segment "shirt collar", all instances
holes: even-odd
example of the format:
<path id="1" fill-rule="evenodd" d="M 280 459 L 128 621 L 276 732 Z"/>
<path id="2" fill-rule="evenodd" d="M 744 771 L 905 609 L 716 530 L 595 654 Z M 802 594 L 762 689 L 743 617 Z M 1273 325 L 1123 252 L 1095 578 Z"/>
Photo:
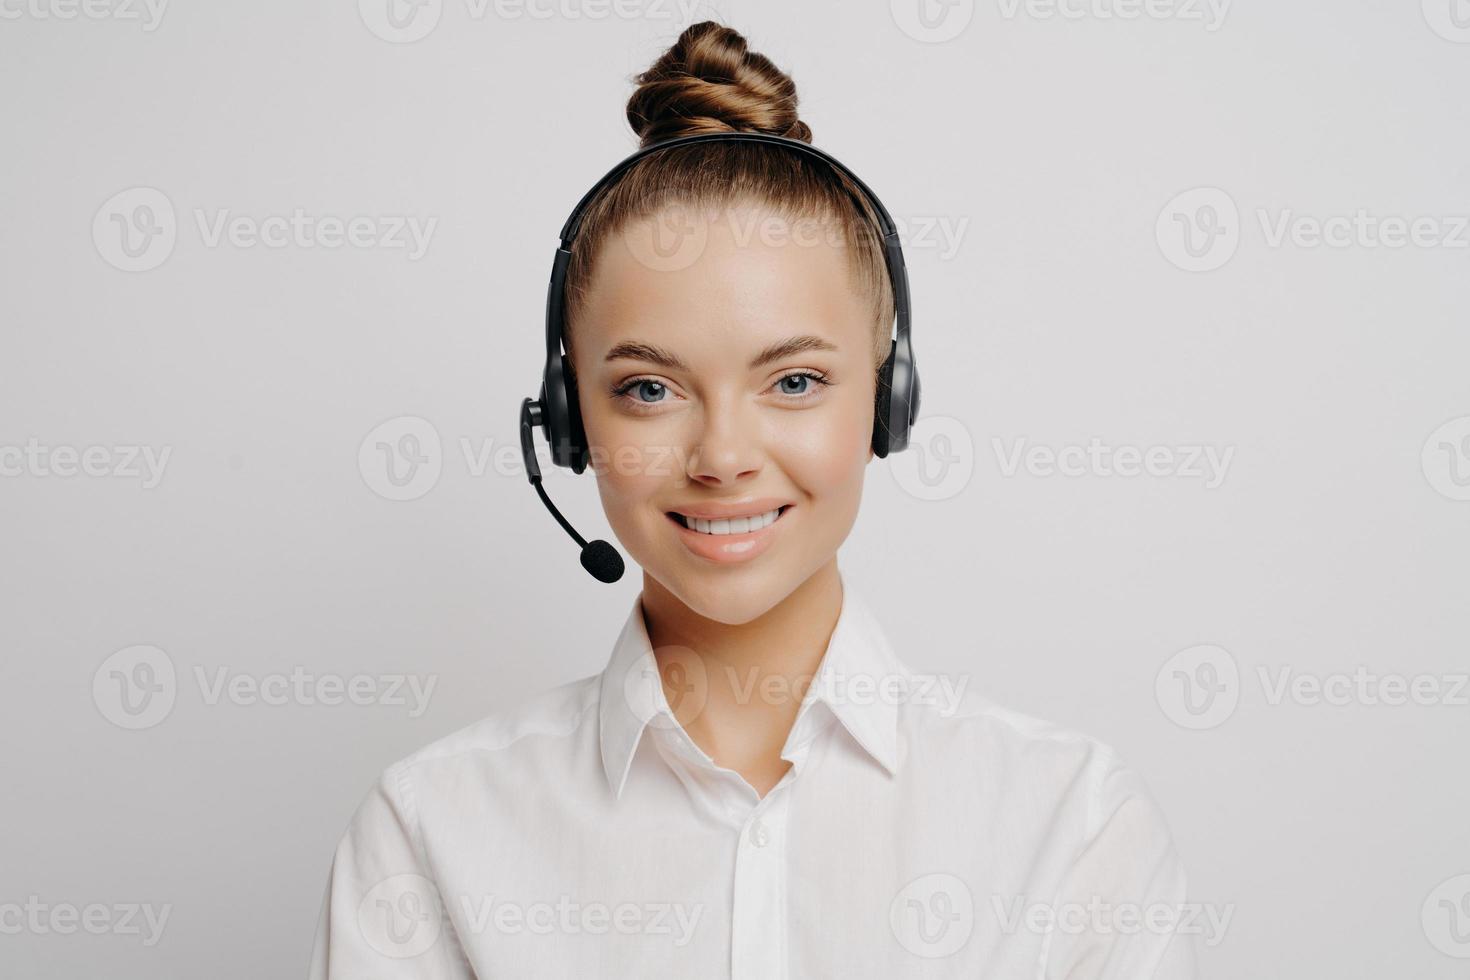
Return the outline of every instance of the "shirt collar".
<path id="1" fill-rule="evenodd" d="M 898 704 L 906 695 L 911 676 L 906 666 L 897 658 L 864 596 L 842 575 L 843 604 L 816 677 L 805 698 L 792 732 L 794 738 L 810 708 L 818 702 L 830 710 L 854 740 L 891 775 L 899 766 L 898 736 Z M 599 733 L 602 762 L 610 789 L 619 798 L 643 731 L 656 716 L 663 725 L 677 724 L 666 700 L 642 610 L 641 592 L 634 600 L 600 680 Z"/>

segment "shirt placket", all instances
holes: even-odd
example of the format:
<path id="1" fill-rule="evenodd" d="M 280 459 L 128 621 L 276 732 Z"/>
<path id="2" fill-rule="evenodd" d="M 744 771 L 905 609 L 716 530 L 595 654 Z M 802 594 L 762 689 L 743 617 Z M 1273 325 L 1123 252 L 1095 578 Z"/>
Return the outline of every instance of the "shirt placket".
<path id="1" fill-rule="evenodd" d="M 782 758 L 793 764 L 766 796 L 758 799 L 754 789 L 735 772 L 718 767 L 676 724 L 658 727 L 656 743 L 680 780 L 704 803 L 721 809 L 739 829 L 731 899 L 731 980 L 786 980 L 788 976 L 787 894 L 788 878 L 787 845 L 791 787 L 806 764 L 812 742 L 835 720 L 830 713 L 800 711 Z M 709 779 L 696 773 L 720 777 Z"/>
<path id="2" fill-rule="evenodd" d="M 786 895 L 787 879 L 787 815 L 789 811 L 790 781 L 784 780 L 753 808 L 742 827 L 736 854 L 731 930 L 732 944 L 731 980 L 784 980 L 787 976 Z"/>

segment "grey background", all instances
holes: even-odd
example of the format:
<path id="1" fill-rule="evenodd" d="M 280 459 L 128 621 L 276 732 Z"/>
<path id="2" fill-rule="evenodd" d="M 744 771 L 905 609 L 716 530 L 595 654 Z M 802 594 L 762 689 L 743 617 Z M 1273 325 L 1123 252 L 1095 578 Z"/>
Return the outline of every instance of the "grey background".
<path id="1" fill-rule="evenodd" d="M 640 579 L 597 586 L 515 467 L 473 475 L 461 447 L 514 446 L 516 406 L 538 383 L 545 278 L 558 227 L 585 188 L 634 146 L 621 114 L 629 83 L 685 26 L 672 2 L 605 17 L 569 2 L 544 19 L 446 0 L 436 29 L 411 44 L 376 37 L 354 3 L 169 4 L 153 31 L 121 17 L 38 17 L 66 0 L 11 0 L 1 21 L 0 445 L 171 447 L 162 481 L 24 471 L 0 477 L 0 902 L 171 905 L 160 942 L 129 935 L 0 934 L 0 972 L 13 977 L 294 976 L 305 968 L 331 853 L 353 808 L 384 765 L 504 704 L 601 668 Z M 916 444 L 970 468 L 933 500 L 913 476 L 918 454 L 875 462 L 841 567 L 874 598 L 899 653 L 917 670 L 953 672 L 1001 703 L 1107 740 L 1149 781 L 1171 822 L 1198 901 L 1234 908 L 1225 941 L 1201 951 L 1206 977 L 1462 978 L 1470 965 L 1435 945 L 1430 892 L 1470 870 L 1470 706 L 1270 703 L 1257 669 L 1450 677 L 1469 670 L 1466 556 L 1470 506 L 1420 455 L 1438 426 L 1470 415 L 1469 248 L 1271 245 L 1257 215 L 1451 217 L 1470 213 L 1469 45 L 1445 28 L 1451 3 L 1234 3 L 1220 22 L 1158 16 L 1069 18 L 994 0 L 946 8 L 956 37 L 936 43 L 903 30 L 905 4 L 731 2 L 695 9 L 728 22 L 795 77 L 815 141 L 860 172 L 899 220 L 969 222 L 954 254 L 912 242 L 908 252 L 926 417 Z M 427 253 L 411 261 L 402 249 L 207 245 L 194 210 L 262 218 L 300 208 L 311 215 L 438 218 Z M 991 440 L 1042 444 L 1235 447 L 1219 487 L 1189 476 L 1005 475 Z M 299 668 L 318 676 L 411 674 L 438 679 L 425 713 L 394 705 L 206 702 L 194 670 L 260 677 Z M 130 273 L 111 265 L 92 221 L 115 193 L 155 187 L 176 211 L 177 244 L 156 268 Z M 1154 682 L 1171 656 L 1203 643 L 1223 646 L 1239 666 L 1233 715 L 1200 731 L 1177 724 Z M 173 707 L 156 725 L 132 731 L 111 722 L 93 677 L 113 653 L 142 643 L 164 651 L 178 672 Z M 406 415 L 426 419 L 442 439 L 440 479 L 416 500 L 385 500 L 358 451 L 374 427 Z M 1212 272 L 1179 269 L 1155 224 L 1177 193 L 1217 187 L 1239 208 L 1235 254 Z M 551 473 L 552 494 L 585 534 L 606 533 L 592 478 Z"/>

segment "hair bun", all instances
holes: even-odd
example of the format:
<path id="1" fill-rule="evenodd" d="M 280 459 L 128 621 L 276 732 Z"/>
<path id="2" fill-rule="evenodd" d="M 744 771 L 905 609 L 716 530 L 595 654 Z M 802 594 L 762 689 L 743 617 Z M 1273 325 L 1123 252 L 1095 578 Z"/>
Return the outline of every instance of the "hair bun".
<path id="1" fill-rule="evenodd" d="M 795 82 L 763 55 L 749 51 L 746 39 L 739 32 L 713 21 L 705 21 L 690 25 L 654 64 L 633 79 L 639 86 L 627 104 L 627 118 L 643 146 L 681 136 L 711 132 L 744 131 L 762 132 L 811 142 L 811 129 L 799 119 Z"/>

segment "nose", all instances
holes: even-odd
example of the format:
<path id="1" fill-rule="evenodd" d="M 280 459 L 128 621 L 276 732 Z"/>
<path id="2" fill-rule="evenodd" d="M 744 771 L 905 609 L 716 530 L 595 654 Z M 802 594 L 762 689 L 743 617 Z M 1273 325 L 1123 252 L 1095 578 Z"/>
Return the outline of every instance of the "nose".
<path id="1" fill-rule="evenodd" d="M 712 402 L 704 410 L 695 448 L 689 455 L 686 470 L 687 478 L 712 487 L 733 486 L 759 473 L 764 455 L 762 436 L 756 419 L 738 403 L 728 401 Z"/>

